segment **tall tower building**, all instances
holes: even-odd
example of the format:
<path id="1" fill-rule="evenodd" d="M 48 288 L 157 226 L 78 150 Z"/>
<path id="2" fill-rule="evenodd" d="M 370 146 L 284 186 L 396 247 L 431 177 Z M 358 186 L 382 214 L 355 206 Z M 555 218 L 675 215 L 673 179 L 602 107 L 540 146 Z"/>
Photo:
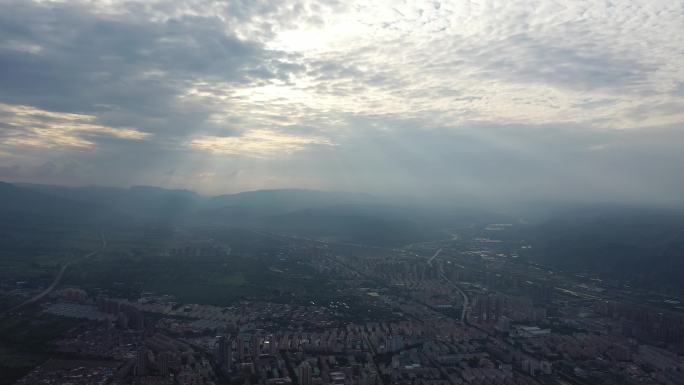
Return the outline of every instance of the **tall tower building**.
<path id="1" fill-rule="evenodd" d="M 275 355 L 278 351 L 278 344 L 277 339 L 275 336 L 271 336 L 269 339 L 269 353 L 273 355 Z"/>
<path id="2" fill-rule="evenodd" d="M 161 353 L 158 357 L 158 369 L 161 375 L 166 377 L 169 373 L 169 365 L 170 357 L 171 353 L 166 351 Z"/>
<path id="3" fill-rule="evenodd" d="M 237 341 L 237 357 L 240 362 L 243 362 L 245 357 L 245 345 L 244 336 L 240 335 L 239 334 Z"/>
<path id="4" fill-rule="evenodd" d="M 251 344 L 252 356 L 254 360 L 256 360 L 261 352 L 261 345 L 260 347 L 261 339 L 259 333 L 255 333 L 252 335 Z"/>
<path id="5" fill-rule="evenodd" d="M 218 341 L 216 355 L 217 363 L 222 367 L 226 368 L 230 371 L 232 367 L 233 356 L 232 347 L 232 341 L 231 337 L 221 336 Z"/>
<path id="6" fill-rule="evenodd" d="M 134 371 L 136 376 L 143 376 L 147 374 L 147 351 L 143 348 L 138 351 L 136 357 L 136 361 Z"/>
<path id="7" fill-rule="evenodd" d="M 299 384 L 302 385 L 312 385 L 313 381 L 312 380 L 312 369 L 310 365 L 307 361 L 304 361 L 298 368 L 298 374 Z"/>

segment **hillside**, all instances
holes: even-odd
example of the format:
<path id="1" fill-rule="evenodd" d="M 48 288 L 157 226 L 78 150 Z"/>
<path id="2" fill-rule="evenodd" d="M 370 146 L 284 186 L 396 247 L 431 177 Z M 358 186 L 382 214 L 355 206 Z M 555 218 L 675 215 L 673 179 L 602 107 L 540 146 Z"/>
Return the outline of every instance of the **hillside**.
<path id="1" fill-rule="evenodd" d="M 607 277 L 634 282 L 651 287 L 674 288 L 684 290 L 684 282 L 681 278 L 681 273 L 684 269 L 684 213 L 680 211 L 648 210 L 644 209 L 613 209 L 609 210 L 583 210 L 565 213 L 529 230 L 529 236 L 535 246 L 532 257 L 544 263 L 562 269 L 574 271 L 595 272 Z"/>

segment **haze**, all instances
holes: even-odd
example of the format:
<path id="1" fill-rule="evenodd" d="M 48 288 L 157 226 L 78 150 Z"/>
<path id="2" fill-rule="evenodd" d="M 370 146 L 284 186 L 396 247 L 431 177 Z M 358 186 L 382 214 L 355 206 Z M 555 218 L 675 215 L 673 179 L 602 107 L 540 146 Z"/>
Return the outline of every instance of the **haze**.
<path id="1" fill-rule="evenodd" d="M 0 0 L 0 180 L 49 184 L 126 186 L 140 184 L 190 189 L 208 194 L 275 188 L 307 188 L 427 197 L 476 196 L 494 200 L 612 201 L 679 205 L 684 202 L 683 150 L 684 94 L 684 3 L 676 1 L 453 1 L 449 2 L 259 1 L 52 1 Z"/>
<path id="2" fill-rule="evenodd" d="M 684 1 L 648 0 L 319 0 L 0 0 L 0 385 L 588 385 L 683 385 L 684 379 Z"/>

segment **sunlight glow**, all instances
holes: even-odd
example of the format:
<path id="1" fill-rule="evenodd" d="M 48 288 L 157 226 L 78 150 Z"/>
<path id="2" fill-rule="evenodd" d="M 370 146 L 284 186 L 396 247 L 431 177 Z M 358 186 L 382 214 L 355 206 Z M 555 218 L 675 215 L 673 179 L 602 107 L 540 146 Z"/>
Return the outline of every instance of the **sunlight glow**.
<path id="1" fill-rule="evenodd" d="M 326 138 L 291 135 L 265 130 L 254 130 L 248 132 L 241 136 L 227 137 L 205 136 L 201 136 L 194 139 L 189 143 L 190 147 L 208 151 L 219 154 L 239 155 L 248 157 L 267 158 L 289 154 L 304 150 L 307 146 L 318 145 L 330 146 L 334 144 Z"/>
<path id="2" fill-rule="evenodd" d="M 52 112 L 29 106 L 4 104 L 0 103 L 0 116 L 7 126 L 2 138 L 2 147 L 26 147 L 49 148 L 61 147 L 90 148 L 95 147 L 95 143 L 87 137 L 91 136 L 108 136 L 128 140 L 140 140 L 147 139 L 150 135 L 132 128 L 117 128 L 98 124 L 95 116 L 83 114 Z"/>

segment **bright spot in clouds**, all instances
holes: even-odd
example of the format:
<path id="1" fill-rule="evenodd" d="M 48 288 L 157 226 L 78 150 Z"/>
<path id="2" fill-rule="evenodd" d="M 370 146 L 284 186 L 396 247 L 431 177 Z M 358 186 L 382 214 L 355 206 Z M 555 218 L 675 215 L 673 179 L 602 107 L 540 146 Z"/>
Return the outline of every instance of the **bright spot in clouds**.
<path id="1" fill-rule="evenodd" d="M 330 141 L 326 139 L 308 136 L 287 135 L 275 132 L 264 130 L 254 130 L 247 132 L 240 136 L 230 137 L 221 137 L 203 136 L 191 140 L 190 146 L 197 149 L 206 150 L 218 154 L 241 155 L 241 156 L 263 158 L 272 158 L 300 151 L 311 145 L 332 145 Z"/>
<path id="2" fill-rule="evenodd" d="M 115 128 L 98 124 L 96 116 L 80 114 L 52 112 L 28 106 L 0 104 L 0 116 L 6 124 L 0 135 L 2 139 L 1 147 L 27 147 L 50 148 L 68 147 L 77 148 L 90 148 L 96 146 L 95 136 L 108 136 L 121 139 L 132 140 L 142 140 L 148 138 L 150 134 L 142 132 L 129 128 Z"/>

